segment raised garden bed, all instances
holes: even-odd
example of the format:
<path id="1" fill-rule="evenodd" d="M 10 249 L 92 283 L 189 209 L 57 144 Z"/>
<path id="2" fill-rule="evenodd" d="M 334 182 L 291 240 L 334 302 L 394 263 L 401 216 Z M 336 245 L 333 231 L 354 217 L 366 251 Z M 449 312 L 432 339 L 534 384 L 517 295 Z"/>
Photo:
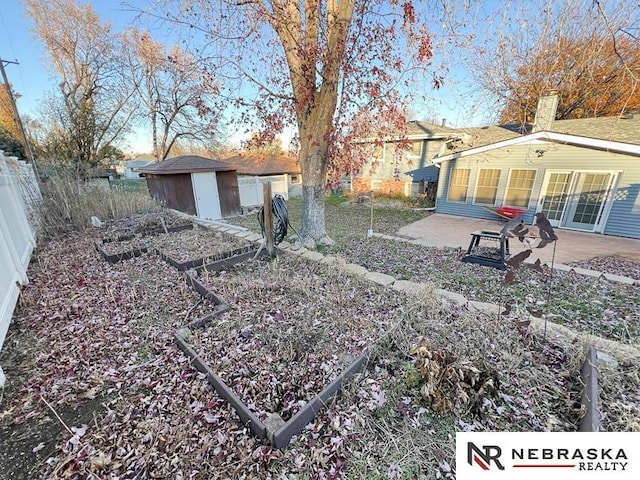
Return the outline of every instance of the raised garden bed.
<path id="1" fill-rule="evenodd" d="M 192 331 L 189 339 L 195 362 L 206 366 L 207 375 L 214 373 L 234 394 L 246 419 L 250 413 L 263 423 L 274 417 L 282 418 L 272 431 L 271 442 L 278 448 L 286 446 L 292 436 L 301 431 L 339 389 L 344 381 L 363 368 L 367 360 L 367 347 L 374 344 L 382 333 L 399 321 L 403 312 L 400 299 L 393 292 L 344 273 L 330 270 L 327 266 L 285 256 L 271 262 L 261 260 L 243 263 L 214 264 L 197 272 L 197 278 L 189 274 L 188 281 L 201 293 L 213 295 L 229 303 L 231 309 L 212 321 L 213 327 Z"/>
<path id="2" fill-rule="evenodd" d="M 114 263 L 136 257 L 148 252 L 153 244 L 152 238 L 159 235 L 170 235 L 187 230 L 193 230 L 193 224 L 184 224 L 166 228 L 168 230 L 148 230 L 136 234 L 122 235 L 111 238 L 107 237 L 95 241 L 95 247 L 104 259 L 110 263 Z"/>
<path id="3" fill-rule="evenodd" d="M 127 240 L 137 236 L 155 235 L 156 234 L 165 233 L 165 229 L 170 232 L 186 228 L 192 228 L 192 222 L 187 222 L 181 218 L 166 211 L 141 214 L 135 214 L 112 221 L 105 229 L 104 241 L 116 241 Z"/>
<path id="4" fill-rule="evenodd" d="M 179 270 L 185 270 L 202 266 L 226 258 L 256 249 L 253 245 L 243 240 L 217 232 L 200 228 L 196 228 L 190 231 L 186 231 L 173 235 L 161 235 L 154 240 L 153 245 L 164 260 Z"/>
<path id="5" fill-rule="evenodd" d="M 114 263 L 140 256 L 148 251 L 148 247 L 141 245 L 139 238 L 134 240 L 126 240 L 122 242 L 108 242 L 106 243 L 102 240 L 96 240 L 94 245 L 97 250 L 104 259 L 110 263 Z M 109 248 L 114 246 L 117 248 Z"/>

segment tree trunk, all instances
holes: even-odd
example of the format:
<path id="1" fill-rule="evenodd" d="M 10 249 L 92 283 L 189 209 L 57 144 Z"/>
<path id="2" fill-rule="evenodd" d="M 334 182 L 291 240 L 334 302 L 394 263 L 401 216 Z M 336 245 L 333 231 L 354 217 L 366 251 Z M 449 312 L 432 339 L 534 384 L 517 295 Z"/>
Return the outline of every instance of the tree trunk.
<path id="1" fill-rule="evenodd" d="M 311 121 L 300 127 L 300 136 L 301 146 L 300 155 L 303 185 L 302 187 L 303 195 L 302 227 L 300 233 L 300 242 L 308 248 L 315 248 L 316 244 L 334 244 L 326 232 L 324 195 L 328 160 L 328 152 L 329 146 L 328 133 L 331 129 L 331 120 L 329 116 L 328 125 L 321 126 L 316 122 Z M 311 117 L 317 117 L 312 113 Z"/>

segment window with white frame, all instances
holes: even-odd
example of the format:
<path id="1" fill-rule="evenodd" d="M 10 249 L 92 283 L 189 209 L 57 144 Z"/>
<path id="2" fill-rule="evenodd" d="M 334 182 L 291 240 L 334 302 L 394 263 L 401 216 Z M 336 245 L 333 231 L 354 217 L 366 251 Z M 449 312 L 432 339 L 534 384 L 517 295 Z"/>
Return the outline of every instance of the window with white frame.
<path id="1" fill-rule="evenodd" d="M 300 183 L 300 177 L 297 175 L 290 175 L 290 181 L 292 184 L 296 184 Z"/>
<path id="2" fill-rule="evenodd" d="M 451 202 L 466 202 L 470 173 L 470 169 L 466 169 L 454 168 L 451 172 L 447 199 Z"/>
<path id="3" fill-rule="evenodd" d="M 484 205 L 494 205 L 497 197 L 497 193 L 501 169 L 480 169 L 479 171 L 474 203 Z"/>
<path id="4" fill-rule="evenodd" d="M 522 169 L 513 169 L 511 170 L 504 203 L 504 205 L 528 208 L 532 192 L 536 174 L 536 170 Z"/>

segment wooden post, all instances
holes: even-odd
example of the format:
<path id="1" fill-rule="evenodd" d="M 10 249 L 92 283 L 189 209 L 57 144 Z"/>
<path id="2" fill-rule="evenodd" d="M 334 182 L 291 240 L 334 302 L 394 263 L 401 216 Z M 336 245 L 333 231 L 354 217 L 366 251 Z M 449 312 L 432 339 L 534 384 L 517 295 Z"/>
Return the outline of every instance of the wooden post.
<path id="1" fill-rule="evenodd" d="M 368 230 L 367 234 L 367 238 L 371 238 L 373 235 L 373 202 L 374 192 L 372 189 L 370 192 L 370 227 Z"/>
<path id="2" fill-rule="evenodd" d="M 272 258 L 275 257 L 274 236 L 273 232 L 272 193 L 271 182 L 265 182 L 263 185 L 263 196 L 264 200 L 263 205 L 264 217 L 265 235 L 266 247 L 268 255 Z"/>

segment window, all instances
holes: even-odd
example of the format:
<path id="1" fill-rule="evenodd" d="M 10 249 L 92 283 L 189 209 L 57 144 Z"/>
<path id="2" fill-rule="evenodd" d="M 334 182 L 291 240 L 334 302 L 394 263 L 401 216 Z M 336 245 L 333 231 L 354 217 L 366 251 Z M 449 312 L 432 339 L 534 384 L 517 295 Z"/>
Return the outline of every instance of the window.
<path id="1" fill-rule="evenodd" d="M 536 170 L 529 170 L 513 169 L 511 172 L 504 203 L 507 205 L 528 208 L 536 174 Z"/>
<path id="2" fill-rule="evenodd" d="M 456 168 L 451 171 L 448 195 L 448 201 L 455 202 L 466 202 L 467 198 L 467 192 L 470 174 L 470 169 L 458 169 Z"/>
<path id="3" fill-rule="evenodd" d="M 409 156 L 412 157 L 421 157 L 422 151 L 422 146 L 423 142 L 421 141 L 412 141 L 411 143 L 411 147 L 409 152 Z"/>
<path id="4" fill-rule="evenodd" d="M 297 175 L 291 175 L 290 177 L 290 181 L 292 184 L 296 184 L 300 183 L 300 177 Z"/>
<path id="5" fill-rule="evenodd" d="M 480 169 L 476 189 L 476 193 L 474 203 L 488 205 L 494 205 L 496 200 L 499 180 L 501 171 L 498 169 Z"/>

